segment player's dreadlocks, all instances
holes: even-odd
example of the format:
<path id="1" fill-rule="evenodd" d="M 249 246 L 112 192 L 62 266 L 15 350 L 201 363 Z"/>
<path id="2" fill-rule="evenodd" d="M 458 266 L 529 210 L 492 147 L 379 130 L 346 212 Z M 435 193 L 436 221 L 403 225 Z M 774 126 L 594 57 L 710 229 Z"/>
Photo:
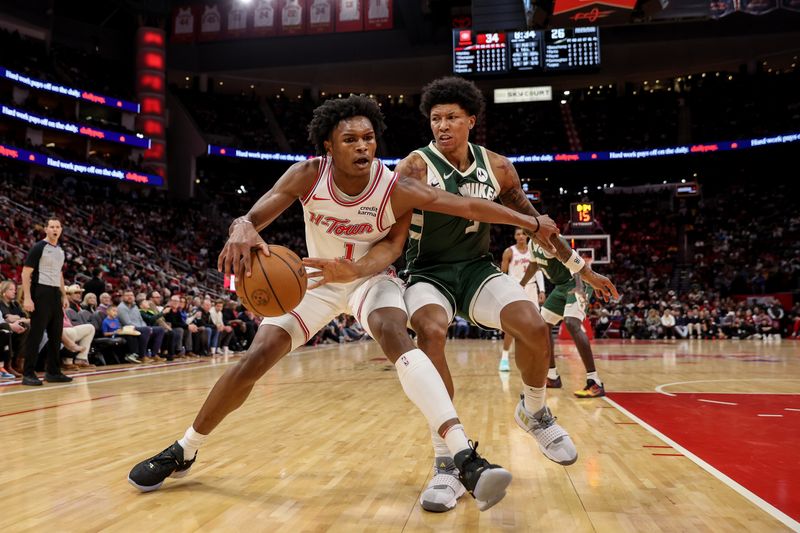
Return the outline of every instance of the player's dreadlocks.
<path id="1" fill-rule="evenodd" d="M 431 110 L 435 105 L 444 104 L 456 104 L 463 108 L 470 115 L 479 116 L 484 108 L 484 98 L 477 86 L 472 82 L 459 77 L 449 76 L 435 80 L 424 87 L 420 105 L 420 110 L 425 117 L 429 119 Z"/>
<path id="2" fill-rule="evenodd" d="M 329 99 L 314 110 L 312 119 L 308 127 L 309 139 L 314 146 L 319 156 L 326 153 L 324 141 L 329 140 L 332 132 L 341 121 L 356 116 L 364 116 L 370 121 L 375 132 L 376 142 L 380 143 L 381 136 L 386 127 L 381 110 L 375 101 L 363 95 L 353 95 L 342 99 Z"/>

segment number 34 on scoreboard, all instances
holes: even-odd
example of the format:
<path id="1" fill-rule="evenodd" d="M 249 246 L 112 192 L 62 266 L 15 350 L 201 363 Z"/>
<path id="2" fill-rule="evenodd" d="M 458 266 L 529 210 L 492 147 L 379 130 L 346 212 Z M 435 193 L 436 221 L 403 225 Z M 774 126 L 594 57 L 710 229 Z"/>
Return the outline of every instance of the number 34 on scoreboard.
<path id="1" fill-rule="evenodd" d="M 579 202 L 571 204 L 570 213 L 570 220 L 573 225 L 588 226 L 594 223 L 595 219 L 594 214 L 594 207 L 593 202 Z"/>

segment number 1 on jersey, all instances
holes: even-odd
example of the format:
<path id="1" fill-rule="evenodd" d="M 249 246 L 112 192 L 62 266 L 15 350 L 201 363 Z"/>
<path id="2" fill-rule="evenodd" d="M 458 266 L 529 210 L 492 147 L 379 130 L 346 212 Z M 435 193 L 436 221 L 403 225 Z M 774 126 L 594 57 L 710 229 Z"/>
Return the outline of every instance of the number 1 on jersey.
<path id="1" fill-rule="evenodd" d="M 348 243 L 345 243 L 345 253 L 344 258 L 349 260 L 353 260 L 354 258 L 354 252 L 355 244 L 350 242 L 346 242 Z"/>

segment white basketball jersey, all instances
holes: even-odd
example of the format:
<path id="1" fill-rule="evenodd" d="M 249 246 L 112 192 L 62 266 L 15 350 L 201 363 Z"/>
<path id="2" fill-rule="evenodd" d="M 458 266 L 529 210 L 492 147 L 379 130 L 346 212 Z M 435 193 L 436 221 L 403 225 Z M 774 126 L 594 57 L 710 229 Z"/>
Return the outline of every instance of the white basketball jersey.
<path id="1" fill-rule="evenodd" d="M 508 273 L 509 275 L 518 281 L 522 279 L 530 262 L 530 255 L 527 249 L 523 252 L 519 251 L 516 245 L 509 247 L 512 251 L 512 257 L 509 264 Z"/>
<path id="2" fill-rule="evenodd" d="M 364 256 L 374 243 L 383 238 L 396 220 L 391 207 L 390 195 L 399 177 L 384 165 L 377 158 L 373 160 L 368 184 L 359 195 L 351 197 L 340 191 L 334 183 L 331 158 L 324 156 L 319 158 L 320 164 L 317 180 L 309 192 L 302 198 L 308 256 L 330 259 L 344 257 L 355 261 Z"/>

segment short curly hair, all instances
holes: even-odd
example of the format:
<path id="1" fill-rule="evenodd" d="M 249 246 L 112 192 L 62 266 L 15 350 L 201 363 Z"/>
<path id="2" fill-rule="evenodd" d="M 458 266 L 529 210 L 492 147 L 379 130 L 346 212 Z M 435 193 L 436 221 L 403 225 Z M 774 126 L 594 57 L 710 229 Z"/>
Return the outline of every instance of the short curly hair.
<path id="1" fill-rule="evenodd" d="M 470 115 L 479 116 L 484 109 L 485 105 L 483 95 L 476 85 L 472 82 L 456 76 L 449 76 L 436 79 L 424 87 L 419 108 L 423 115 L 429 119 L 432 107 L 441 104 L 456 104 L 463 108 Z"/>
<path id="2" fill-rule="evenodd" d="M 330 139 L 332 132 L 341 121 L 356 116 L 364 116 L 370 121 L 374 129 L 377 143 L 379 144 L 386 127 L 383 115 L 377 103 L 373 100 L 364 95 L 350 95 L 349 97 L 340 99 L 329 99 L 313 111 L 313 117 L 307 128 L 309 141 L 313 144 L 318 155 L 322 155 L 326 153 L 324 142 Z"/>

